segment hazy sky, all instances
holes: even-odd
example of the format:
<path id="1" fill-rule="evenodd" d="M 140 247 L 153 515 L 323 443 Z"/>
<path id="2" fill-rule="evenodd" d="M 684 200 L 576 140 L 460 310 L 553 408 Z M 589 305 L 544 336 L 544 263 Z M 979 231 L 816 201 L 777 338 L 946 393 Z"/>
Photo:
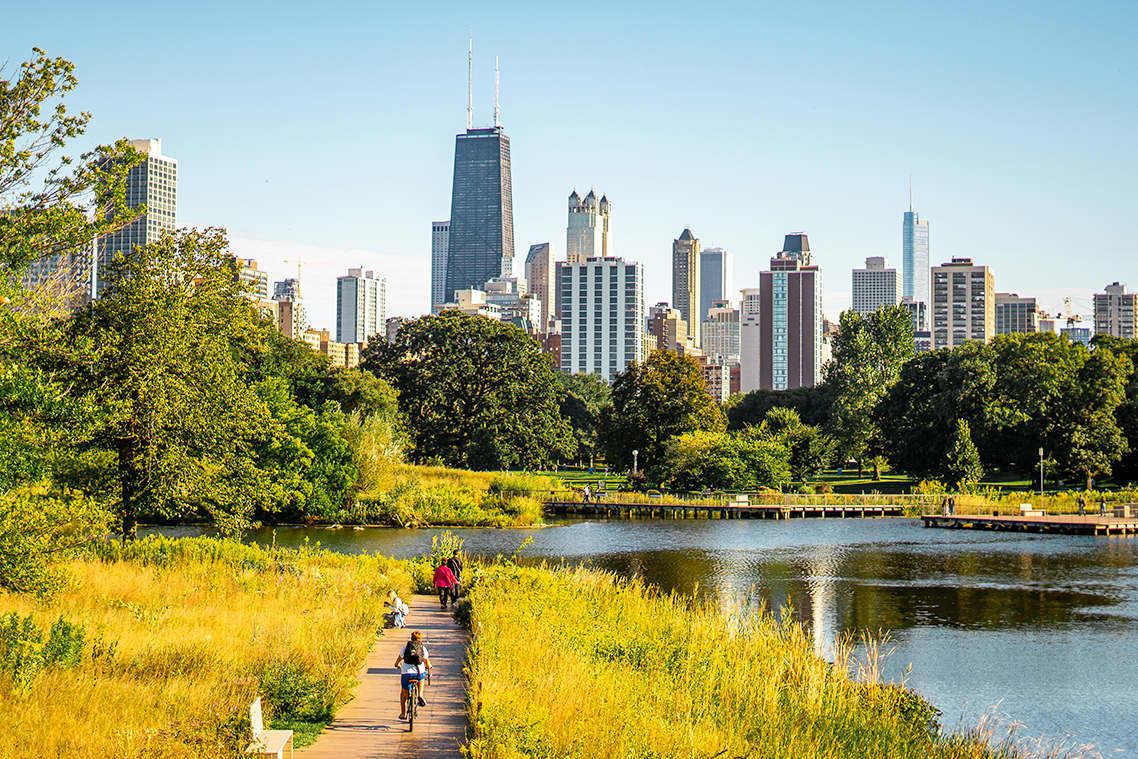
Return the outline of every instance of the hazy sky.
<path id="1" fill-rule="evenodd" d="M 388 316 L 421 314 L 429 308 L 430 221 L 448 219 L 455 134 L 465 127 L 468 33 L 474 32 L 474 122 L 493 121 L 494 55 L 500 58 L 502 123 L 511 140 L 518 273 L 530 243 L 553 241 L 564 257 L 567 195 L 574 189 L 606 192 L 613 203 L 614 252 L 645 264 L 647 301 L 671 300 L 670 243 L 684 229 L 735 254 L 736 288 L 752 286 L 787 232 L 805 231 L 824 276 L 826 312 L 833 317 L 850 303 L 850 270 L 877 254 L 900 266 L 901 226 L 913 177 L 915 211 L 930 222 L 932 263 L 966 255 L 993 268 L 997 290 L 1037 296 L 1044 309 L 1061 305 L 1064 294 L 1085 314 L 1091 294 L 1117 279 L 1138 290 L 1138 2 L 909 2 L 590 3 L 424 2 L 379 3 L 7 3 L 0 26 L 0 49 L 10 68 L 30 56 L 33 44 L 75 62 L 80 84 L 68 101 L 94 115 L 83 148 L 123 137 L 161 137 L 165 154 L 179 159 L 179 224 L 224 226 L 236 254 L 256 258 L 275 280 L 295 273 L 295 259 L 306 260 L 303 285 L 313 326 L 335 328 L 335 277 L 356 266 L 375 269 L 388 279 Z"/>

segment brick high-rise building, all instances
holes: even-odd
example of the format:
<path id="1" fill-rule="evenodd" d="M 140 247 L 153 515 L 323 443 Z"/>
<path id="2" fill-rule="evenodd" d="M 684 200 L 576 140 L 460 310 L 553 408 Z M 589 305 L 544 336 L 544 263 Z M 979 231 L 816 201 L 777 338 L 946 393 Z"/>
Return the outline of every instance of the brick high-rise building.
<path id="1" fill-rule="evenodd" d="M 995 300 L 994 277 L 988 267 L 975 265 L 971 258 L 953 258 L 950 262 L 932 268 L 934 302 L 932 319 L 933 349 L 952 348 L 971 340 L 985 343 L 990 342 L 995 333 Z"/>

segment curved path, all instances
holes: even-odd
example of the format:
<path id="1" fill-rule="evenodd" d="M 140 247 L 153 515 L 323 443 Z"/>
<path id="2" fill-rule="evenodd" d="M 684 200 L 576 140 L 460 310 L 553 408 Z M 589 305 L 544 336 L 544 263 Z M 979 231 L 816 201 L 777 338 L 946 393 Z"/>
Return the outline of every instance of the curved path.
<path id="1" fill-rule="evenodd" d="M 451 610 L 441 611 L 436 596 L 416 595 L 412 601 L 406 629 L 388 629 L 376 642 L 358 676 L 360 682 L 354 699 L 341 707 L 333 723 L 326 728 L 314 745 L 297 751 L 296 755 L 307 759 L 337 759 L 407 757 L 420 757 L 424 759 L 459 759 L 466 736 L 465 686 L 463 670 L 468 642 L 467 632 L 453 621 Z M 399 674 L 393 665 L 413 630 L 421 630 L 432 664 L 432 681 L 424 696 L 429 705 L 420 709 L 413 733 L 408 731 L 406 722 L 399 720 Z"/>

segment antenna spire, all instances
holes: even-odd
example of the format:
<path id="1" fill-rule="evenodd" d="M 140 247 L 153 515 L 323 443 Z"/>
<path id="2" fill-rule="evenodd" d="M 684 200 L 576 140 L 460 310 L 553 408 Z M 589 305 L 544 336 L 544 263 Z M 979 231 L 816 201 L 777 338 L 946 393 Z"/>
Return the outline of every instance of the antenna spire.
<path id="1" fill-rule="evenodd" d="M 910 211 L 911 213 L 913 209 L 912 196 L 912 175 L 910 175 Z"/>
<path id="2" fill-rule="evenodd" d="M 468 132 L 472 127 L 472 33 L 469 41 L 468 64 L 468 98 L 467 119 L 466 123 Z"/>
<path id="3" fill-rule="evenodd" d="M 500 126 L 499 91 L 499 79 L 498 56 L 495 56 L 495 94 L 494 117 L 494 126 L 496 127 Z"/>

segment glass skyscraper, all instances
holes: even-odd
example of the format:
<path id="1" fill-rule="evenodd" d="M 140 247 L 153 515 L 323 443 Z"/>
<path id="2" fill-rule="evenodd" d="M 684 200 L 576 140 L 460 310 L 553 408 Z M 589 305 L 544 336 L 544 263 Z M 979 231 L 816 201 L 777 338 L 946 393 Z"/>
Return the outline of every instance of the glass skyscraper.
<path id="1" fill-rule="evenodd" d="M 444 298 L 449 302 L 457 289 L 482 289 L 487 281 L 500 276 L 511 277 L 514 254 L 514 239 L 509 138 L 505 135 L 501 126 L 468 129 L 456 137 L 455 157 Z"/>
<path id="2" fill-rule="evenodd" d="M 903 231 L 902 275 L 902 295 L 916 302 L 930 303 L 929 221 L 919 221 L 919 215 L 911 209 L 904 214 Z"/>

